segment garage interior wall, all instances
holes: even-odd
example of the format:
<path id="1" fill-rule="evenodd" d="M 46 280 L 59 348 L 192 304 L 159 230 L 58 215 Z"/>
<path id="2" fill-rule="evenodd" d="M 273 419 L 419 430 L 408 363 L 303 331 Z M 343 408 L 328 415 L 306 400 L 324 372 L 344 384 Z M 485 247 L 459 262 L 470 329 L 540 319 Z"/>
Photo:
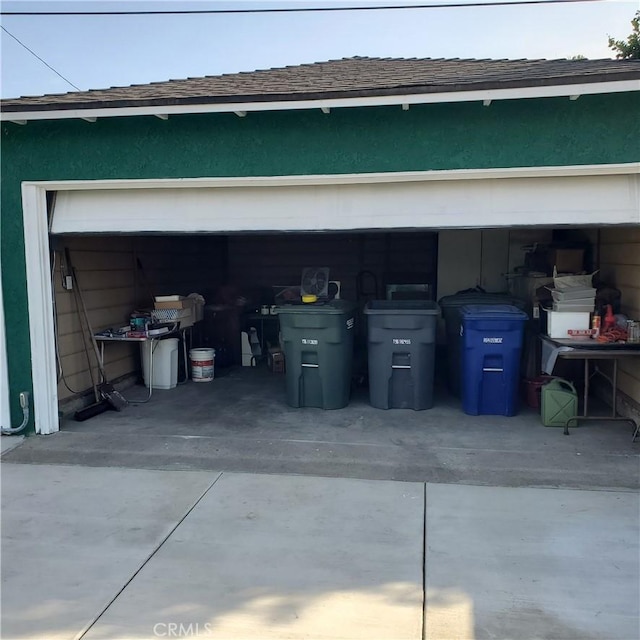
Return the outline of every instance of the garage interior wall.
<path id="1" fill-rule="evenodd" d="M 201 293 L 208 305 L 219 302 L 216 295 L 222 285 L 230 284 L 254 306 L 272 302 L 272 285 L 298 285 L 305 266 L 329 266 L 331 279 L 341 281 L 341 297 L 355 301 L 358 296 L 356 283 L 359 272 L 369 271 L 375 276 L 365 283 L 370 294 L 372 283 L 377 283 L 377 292 L 370 297 L 384 297 L 384 282 L 409 282 L 411 276 L 422 283 L 435 283 L 437 252 L 437 234 L 430 232 L 405 233 L 343 233 L 218 236 L 207 234 L 191 236 L 53 236 L 51 242 L 52 252 L 56 257 L 53 281 L 54 285 L 59 361 L 64 377 L 59 379 L 58 392 L 61 403 L 73 397 L 75 392 L 91 390 L 91 380 L 75 294 L 62 286 L 65 273 L 64 248 L 68 248 L 84 298 L 93 331 L 127 325 L 131 311 L 152 308 L 152 295 Z M 111 344 L 105 351 L 105 367 L 111 381 L 136 373 L 140 367 L 138 345 Z M 97 366 L 87 334 L 86 339 L 95 378 Z"/>
<path id="2" fill-rule="evenodd" d="M 358 274 L 368 270 L 374 277 L 363 283 L 368 293 L 377 283 L 377 297 L 385 297 L 384 283 L 425 283 L 435 285 L 437 261 L 437 233 L 420 231 L 419 232 L 282 234 L 265 236 L 233 236 L 228 239 L 229 272 L 235 283 L 245 289 L 255 286 L 270 288 L 274 285 L 299 285 L 303 268 L 308 266 L 329 267 L 329 279 L 340 281 L 342 299 L 358 300 L 357 282 Z"/>
<path id="3" fill-rule="evenodd" d="M 83 339 L 75 292 L 64 289 L 62 276 L 66 273 L 64 248 L 68 248 L 82 292 L 93 332 L 126 325 L 133 310 L 152 307 L 152 295 L 200 293 L 204 296 L 211 295 L 226 278 L 226 246 L 224 238 L 205 236 L 199 237 L 60 236 L 52 238 L 51 246 L 55 261 L 53 276 L 58 343 L 59 365 L 58 395 L 61 401 L 73 396 L 72 390 L 82 392 L 91 388 L 91 379 Z M 137 345 L 111 344 L 105 351 L 105 364 L 110 381 L 139 370 L 139 355 Z M 91 361 L 97 368 L 88 334 L 85 334 Z M 64 380 L 60 379 L 60 366 L 64 374 Z M 97 381 L 97 372 L 94 368 L 94 376 Z"/>
<path id="4" fill-rule="evenodd" d="M 600 233 L 600 262 L 602 277 L 621 291 L 621 312 L 631 318 L 640 320 L 640 227 L 632 228 L 603 228 Z M 621 359 L 618 368 L 618 387 L 621 391 L 638 405 L 637 408 L 640 412 L 640 362 L 636 359 Z"/>
<path id="5" fill-rule="evenodd" d="M 284 234 L 218 236 L 207 234 L 194 236 L 54 236 L 51 245 L 56 257 L 54 279 L 59 357 L 65 380 L 59 380 L 58 393 L 62 402 L 74 395 L 70 390 L 85 392 L 92 387 L 74 292 L 63 289 L 64 247 L 68 248 L 83 292 L 93 330 L 126 325 L 132 310 L 151 307 L 151 295 L 201 293 L 209 305 L 216 302 L 216 293 L 221 285 L 231 283 L 254 304 L 270 303 L 271 286 L 298 284 L 304 266 L 329 266 L 331 279 L 340 280 L 343 299 L 358 300 L 357 278 L 365 270 L 376 276 L 364 282 L 367 294 L 376 283 L 376 297 L 384 297 L 384 282 L 414 279 L 437 284 L 436 298 L 479 285 L 490 291 L 507 290 L 506 273 L 523 264 L 523 247 L 535 242 L 550 242 L 552 235 L 551 229 L 515 229 L 511 230 L 461 230 L 405 232 Z M 640 318 L 640 228 L 606 228 L 585 233 L 575 230 L 568 236 L 574 240 L 588 238 L 599 251 L 602 278 L 622 291 L 622 312 L 633 318 Z M 111 380 L 131 375 L 140 369 L 138 346 L 113 344 L 105 352 L 107 372 Z M 622 360 L 619 370 L 619 389 L 636 403 L 640 397 L 640 364 Z M 91 346 L 87 343 L 91 360 L 95 364 Z"/>

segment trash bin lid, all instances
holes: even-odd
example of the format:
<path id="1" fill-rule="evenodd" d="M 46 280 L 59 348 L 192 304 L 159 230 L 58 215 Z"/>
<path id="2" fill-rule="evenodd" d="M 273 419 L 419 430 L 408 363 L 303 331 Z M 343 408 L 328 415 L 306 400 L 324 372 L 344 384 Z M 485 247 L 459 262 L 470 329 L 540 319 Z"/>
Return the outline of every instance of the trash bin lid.
<path id="1" fill-rule="evenodd" d="M 354 312 L 356 308 L 355 303 L 343 300 L 333 300 L 331 301 L 318 301 L 314 303 L 305 303 L 299 302 L 280 305 L 276 307 L 276 314 L 348 314 Z"/>
<path id="2" fill-rule="evenodd" d="M 463 319 L 470 319 L 485 320 L 489 319 L 502 320 L 528 320 L 528 315 L 523 311 L 513 305 L 501 304 L 490 305 L 483 304 L 479 305 L 464 305 L 460 310 Z"/>
<path id="3" fill-rule="evenodd" d="M 440 315 L 440 307 L 436 302 L 425 300 L 374 300 L 367 303 L 364 309 L 364 313 L 370 315 Z"/>
<path id="4" fill-rule="evenodd" d="M 438 302 L 441 308 L 446 309 L 453 307 L 459 307 L 469 305 L 514 305 L 522 308 L 525 304 L 525 302 L 507 293 L 484 293 L 480 291 L 470 291 L 442 297 Z"/>

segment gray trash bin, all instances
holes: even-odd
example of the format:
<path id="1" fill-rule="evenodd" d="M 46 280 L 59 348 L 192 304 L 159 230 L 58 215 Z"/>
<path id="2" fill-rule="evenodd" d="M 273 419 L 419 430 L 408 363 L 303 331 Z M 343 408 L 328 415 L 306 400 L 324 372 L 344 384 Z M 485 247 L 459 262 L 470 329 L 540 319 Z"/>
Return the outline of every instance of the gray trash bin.
<path id="1" fill-rule="evenodd" d="M 441 298 L 438 303 L 441 308 L 445 324 L 447 351 L 447 384 L 450 392 L 459 397 L 461 393 L 462 357 L 462 342 L 461 333 L 462 319 L 461 308 L 465 305 L 513 305 L 522 310 L 526 307 L 526 302 L 509 294 L 495 293 L 485 293 L 481 291 L 470 291 L 459 293 Z"/>
<path id="2" fill-rule="evenodd" d="M 335 300 L 330 302 L 320 303 L 283 305 L 277 308 L 285 354 L 287 403 L 294 407 L 316 407 L 324 409 L 339 409 L 347 405 L 350 397 L 353 359 L 353 340 L 356 305 L 347 301 Z"/>
<path id="3" fill-rule="evenodd" d="M 370 404 L 377 408 L 385 409 L 396 408 L 421 410 L 433 407 L 433 386 L 437 319 L 440 314 L 440 307 L 434 301 L 408 300 L 382 300 L 369 302 L 364 310 L 368 320 L 368 359 Z"/>

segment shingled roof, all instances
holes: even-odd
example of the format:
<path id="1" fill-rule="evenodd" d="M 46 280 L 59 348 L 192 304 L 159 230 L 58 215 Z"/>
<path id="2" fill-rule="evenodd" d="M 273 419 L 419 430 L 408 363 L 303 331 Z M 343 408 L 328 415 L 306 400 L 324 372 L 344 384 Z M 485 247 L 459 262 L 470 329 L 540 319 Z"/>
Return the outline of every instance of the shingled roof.
<path id="1" fill-rule="evenodd" d="M 12 112 L 180 105 L 194 105 L 358 98 L 394 95 L 405 95 L 596 83 L 640 79 L 640 60 L 553 60 L 429 59 L 403 59 L 354 57 L 331 61 L 255 71 L 94 90 L 2 100 L 2 112 Z"/>

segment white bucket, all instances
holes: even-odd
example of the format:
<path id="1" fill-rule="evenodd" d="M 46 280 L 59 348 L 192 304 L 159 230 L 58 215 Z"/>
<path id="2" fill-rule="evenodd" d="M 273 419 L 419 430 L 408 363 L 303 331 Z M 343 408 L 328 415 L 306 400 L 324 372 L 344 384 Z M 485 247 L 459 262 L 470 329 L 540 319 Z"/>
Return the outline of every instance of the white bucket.
<path id="1" fill-rule="evenodd" d="M 214 370 L 215 350 L 211 348 L 194 348 L 189 351 L 189 355 L 191 362 L 191 372 L 193 382 L 211 382 L 214 378 Z"/>

